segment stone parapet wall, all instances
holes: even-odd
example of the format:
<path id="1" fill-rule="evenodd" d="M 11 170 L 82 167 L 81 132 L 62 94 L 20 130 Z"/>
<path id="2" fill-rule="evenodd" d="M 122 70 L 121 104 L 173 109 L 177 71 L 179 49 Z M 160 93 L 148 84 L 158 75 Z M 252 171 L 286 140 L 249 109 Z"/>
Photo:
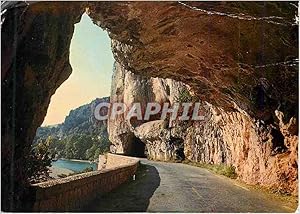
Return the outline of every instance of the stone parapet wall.
<path id="1" fill-rule="evenodd" d="M 31 189 L 32 193 L 32 197 L 29 202 L 33 204 L 33 211 L 74 211 L 79 210 L 98 197 L 105 193 L 109 192 L 128 180 L 135 174 L 139 163 L 139 159 L 116 155 L 108 154 L 107 163 L 112 162 L 111 167 L 96 171 L 76 175 L 60 179 L 40 183 L 32 185 Z M 115 164 L 119 162 L 119 165 Z"/>
<path id="2" fill-rule="evenodd" d="M 121 155 L 113 154 L 109 153 L 104 155 L 99 155 L 98 170 L 108 169 L 112 169 L 116 167 L 127 166 L 125 165 L 130 165 L 138 161 L 138 159 L 133 157 Z"/>

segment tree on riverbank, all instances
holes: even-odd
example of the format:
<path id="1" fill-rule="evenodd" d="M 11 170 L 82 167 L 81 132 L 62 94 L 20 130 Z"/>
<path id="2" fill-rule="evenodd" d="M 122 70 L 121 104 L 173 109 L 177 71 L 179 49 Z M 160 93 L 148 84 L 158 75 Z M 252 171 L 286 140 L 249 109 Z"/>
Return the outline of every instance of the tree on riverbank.
<path id="1" fill-rule="evenodd" d="M 99 155 L 109 151 L 110 142 L 108 139 L 107 135 L 100 136 L 96 136 L 84 134 L 80 135 L 81 134 L 74 134 L 74 135 L 61 139 L 53 137 L 47 137 L 47 141 L 49 145 L 49 152 L 53 157 L 58 158 L 77 159 L 86 160 L 90 160 L 92 161 L 97 160 Z M 43 141 L 37 143 L 43 143 Z"/>
<path id="2" fill-rule="evenodd" d="M 51 164 L 53 157 L 54 156 L 50 153 L 49 148 L 50 142 L 48 141 L 44 141 L 32 147 L 29 156 L 25 158 L 27 167 L 25 172 L 28 179 L 30 183 L 35 183 L 47 180 L 50 178 L 49 173 L 49 168 Z"/>
<path id="3" fill-rule="evenodd" d="M 49 152 L 57 158 L 77 159 L 94 161 L 94 160 L 98 159 L 98 155 L 109 151 L 110 143 L 108 139 L 107 126 L 107 121 L 99 121 L 94 118 L 94 112 L 95 106 L 102 102 L 109 102 L 109 97 L 105 97 L 103 98 L 97 98 L 90 103 L 71 110 L 68 116 L 66 116 L 65 121 L 61 124 L 43 127 L 38 128 L 33 144 L 39 144 L 40 142 L 49 141 Z"/>

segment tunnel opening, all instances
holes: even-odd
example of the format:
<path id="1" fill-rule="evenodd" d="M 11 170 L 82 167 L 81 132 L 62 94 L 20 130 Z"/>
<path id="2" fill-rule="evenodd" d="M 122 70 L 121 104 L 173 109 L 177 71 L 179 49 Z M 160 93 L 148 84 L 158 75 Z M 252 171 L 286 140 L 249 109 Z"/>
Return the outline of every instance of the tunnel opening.
<path id="1" fill-rule="evenodd" d="M 138 138 L 135 136 L 133 136 L 131 142 L 132 142 L 131 145 L 131 150 L 129 154 L 130 156 L 144 158 L 146 157 L 146 147 L 144 143 Z"/>
<path id="2" fill-rule="evenodd" d="M 113 71 L 113 67 L 114 59 L 111 50 L 111 41 L 108 35 L 108 33 L 94 23 L 87 13 L 83 13 L 79 22 L 75 24 L 74 30 L 70 44 L 69 53 L 69 61 L 72 68 L 72 73 L 57 89 L 55 93 L 51 96 L 51 100 L 47 110 L 47 112 L 42 125 L 55 125 L 64 121 L 70 110 L 88 103 L 98 97 L 107 97 L 110 95 L 111 83 L 111 78 Z"/>
<path id="3" fill-rule="evenodd" d="M 109 151 L 110 143 L 107 130 L 107 120 L 97 120 L 94 115 L 95 107 L 102 102 L 109 102 L 114 59 L 110 47 L 111 43 L 107 32 L 95 24 L 87 14 L 83 13 L 79 22 L 74 25 L 74 30 L 70 44 L 69 51 L 69 62 L 72 68 L 72 72 L 65 82 L 60 85 L 52 96 L 42 125 L 37 129 L 32 148 L 33 153 L 39 156 L 40 147 L 44 148 L 45 152 L 49 152 L 51 161 L 51 170 L 49 176 L 46 173 L 44 178 L 34 178 L 29 174 L 31 184 L 54 178 L 60 178 L 61 174 L 55 173 L 57 169 L 62 168 L 79 173 L 83 172 L 88 169 L 90 171 L 98 169 L 96 163 L 99 157 L 99 155 Z M 76 163 L 69 161 L 63 161 L 63 159 L 69 160 L 73 159 L 90 161 L 91 163 L 78 168 L 75 167 Z M 31 164 L 29 160 L 27 165 Z"/>

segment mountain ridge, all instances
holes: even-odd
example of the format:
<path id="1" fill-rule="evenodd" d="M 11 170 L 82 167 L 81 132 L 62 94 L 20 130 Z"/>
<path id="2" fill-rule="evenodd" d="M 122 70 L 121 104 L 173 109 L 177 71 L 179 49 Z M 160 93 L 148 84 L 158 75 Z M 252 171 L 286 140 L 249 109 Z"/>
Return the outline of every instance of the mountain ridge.
<path id="1" fill-rule="evenodd" d="M 102 102 L 109 102 L 109 97 L 104 97 L 102 98 L 97 98 L 93 100 L 89 103 L 82 105 L 74 109 L 71 109 L 68 115 L 65 117 L 64 122 L 57 124 L 49 125 L 37 128 L 35 139 L 34 138 L 34 144 L 40 139 L 44 140 L 50 136 L 54 137 L 63 138 L 72 135 L 75 131 L 84 134 L 97 134 L 100 127 L 105 126 L 106 129 L 106 121 L 97 121 L 93 116 L 96 105 Z"/>

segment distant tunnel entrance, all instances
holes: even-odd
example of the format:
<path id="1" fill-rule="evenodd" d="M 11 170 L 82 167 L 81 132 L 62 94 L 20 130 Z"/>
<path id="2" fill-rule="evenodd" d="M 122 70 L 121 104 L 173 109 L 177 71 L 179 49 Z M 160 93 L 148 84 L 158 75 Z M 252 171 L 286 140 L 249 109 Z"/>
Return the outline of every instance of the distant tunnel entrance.
<path id="1" fill-rule="evenodd" d="M 130 156 L 137 157 L 146 157 L 145 150 L 145 145 L 140 139 L 135 136 L 133 136 L 132 139 L 132 143 L 131 147 Z"/>

